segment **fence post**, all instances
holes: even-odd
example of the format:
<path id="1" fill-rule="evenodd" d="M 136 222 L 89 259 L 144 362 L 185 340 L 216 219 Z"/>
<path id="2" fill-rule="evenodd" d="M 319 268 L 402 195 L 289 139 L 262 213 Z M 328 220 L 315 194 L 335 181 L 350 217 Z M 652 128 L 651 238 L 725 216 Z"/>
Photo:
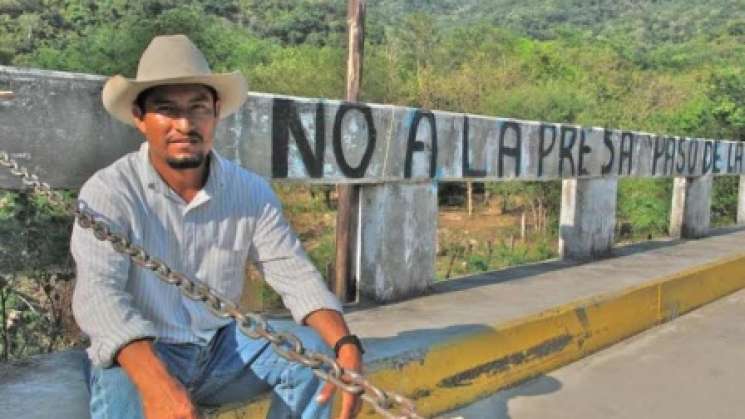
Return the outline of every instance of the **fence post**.
<path id="1" fill-rule="evenodd" d="M 698 177 L 674 177 L 672 202 L 669 233 L 672 238 L 699 238 L 707 235 L 710 227 L 711 200 L 713 184 L 713 178 L 711 174 Z"/>
<path id="2" fill-rule="evenodd" d="M 736 223 L 740 225 L 745 224 L 745 176 L 739 176 L 738 201 L 737 212 L 737 216 Z"/>
<path id="3" fill-rule="evenodd" d="M 437 183 L 433 181 L 419 183 L 389 183 L 361 186 L 361 237 L 359 293 L 362 297 L 381 302 L 388 302 L 421 295 L 433 283 L 435 275 L 434 271 L 437 234 Z"/>
<path id="4" fill-rule="evenodd" d="M 569 179 L 563 180 L 559 235 L 559 252 L 562 258 L 577 259 L 590 259 L 610 255 L 614 242 L 614 237 L 617 191 L 617 178 L 599 178 L 597 179 Z"/>

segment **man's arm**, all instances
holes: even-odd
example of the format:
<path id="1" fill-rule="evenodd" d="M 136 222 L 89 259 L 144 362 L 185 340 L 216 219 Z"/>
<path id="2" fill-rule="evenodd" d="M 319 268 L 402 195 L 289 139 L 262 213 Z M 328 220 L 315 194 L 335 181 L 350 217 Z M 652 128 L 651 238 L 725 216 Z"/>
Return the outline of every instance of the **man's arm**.
<path id="1" fill-rule="evenodd" d="M 149 419 L 163 419 L 167 418 L 190 419 L 198 419 L 198 413 L 191 401 L 186 390 L 177 379 L 171 376 L 163 362 L 159 358 L 155 352 L 151 340 L 144 339 L 132 342 L 123 347 L 118 354 L 116 360 L 125 371 L 136 387 L 139 392 L 145 417 Z"/>
<path id="2" fill-rule="evenodd" d="M 257 178 L 252 185 L 252 190 L 250 194 L 253 199 L 250 204 L 255 205 L 253 209 L 256 219 L 249 256 L 270 286 L 279 294 L 285 307 L 289 309 L 295 321 L 301 325 L 312 312 L 323 309 L 330 309 L 341 313 L 343 309 L 337 297 L 329 291 L 319 272 L 308 258 L 301 244 L 283 216 L 281 204 L 265 180 Z"/>
<path id="3" fill-rule="evenodd" d="M 332 348 L 343 337 L 349 334 L 349 330 L 340 312 L 332 310 L 322 309 L 313 312 L 306 317 L 305 323 L 316 331 L 327 344 Z M 358 347 L 352 344 L 348 344 L 340 346 L 337 361 L 342 368 L 350 371 L 361 372 L 362 366 L 362 355 Z M 342 406 L 339 418 L 344 419 L 354 417 L 358 413 L 361 406 L 359 397 L 348 393 L 344 392 L 342 396 Z M 329 382 L 322 390 L 317 401 L 322 404 L 329 401 L 335 390 L 335 386 Z"/>
<path id="4" fill-rule="evenodd" d="M 91 345 L 88 352 L 94 366 L 104 368 L 118 362 L 136 386 L 143 402 L 144 413 L 147 418 L 185 418 L 192 419 L 197 417 L 185 391 L 178 381 L 171 376 L 153 350 L 151 339 L 157 337 L 153 324 L 141 315 L 129 292 L 125 289 L 132 266 L 128 257 L 115 251 L 109 243 L 97 240 L 91 231 L 75 224 L 71 241 L 71 252 L 76 262 L 76 281 L 72 307 L 76 320 L 82 331 L 90 337 Z M 86 209 L 94 212 L 116 232 L 126 235 L 131 225 L 126 203 L 100 179 L 95 176 L 81 189 L 79 199 L 86 204 Z M 166 414 L 171 410 L 179 414 L 173 417 Z"/>
<path id="5" fill-rule="evenodd" d="M 75 224 L 72 233 L 70 248 L 76 263 L 76 280 L 72 303 L 72 310 L 77 323 L 83 332 L 90 337 L 91 345 L 87 352 L 94 366 L 105 368 L 113 364 L 115 354 L 126 344 L 137 339 L 157 337 L 155 327 L 149 320 L 143 317 L 134 302 L 131 294 L 125 289 L 132 266 L 128 257 L 115 251 L 110 243 L 97 240 L 92 231 Z M 131 223 L 126 204 L 122 198 L 98 176 L 94 176 L 81 189 L 79 200 L 84 203 L 87 210 L 92 212 L 111 227 L 113 231 L 127 236 Z"/>
<path id="6" fill-rule="evenodd" d="M 257 217 L 250 256 L 254 261 L 269 285 L 281 295 L 284 304 L 290 311 L 296 322 L 308 325 L 315 330 L 328 345 L 333 347 L 341 337 L 349 334 L 349 330 L 342 316 L 342 304 L 328 289 L 318 271 L 308 258 L 301 244 L 283 216 L 280 203 L 266 182 L 259 180 L 254 184 L 252 194 L 259 206 L 256 210 Z M 340 348 L 337 360 L 342 367 L 350 371 L 360 371 L 362 366 L 362 355 L 356 346 L 347 344 Z M 359 409 L 359 397 L 344 393 L 342 400 L 342 409 L 341 418 L 346 419 L 354 416 Z M 326 385 L 322 390 L 318 402 L 323 403 L 330 399 L 335 389 L 334 385 Z"/>

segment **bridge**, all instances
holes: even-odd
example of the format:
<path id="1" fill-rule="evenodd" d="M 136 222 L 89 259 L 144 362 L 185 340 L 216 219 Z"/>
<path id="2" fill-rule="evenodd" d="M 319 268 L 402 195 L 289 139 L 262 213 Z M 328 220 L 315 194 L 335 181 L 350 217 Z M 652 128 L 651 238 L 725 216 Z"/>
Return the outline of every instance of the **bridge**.
<path id="1" fill-rule="evenodd" d="M 429 416 L 449 411 L 527 379 L 539 376 L 745 287 L 745 253 L 739 250 L 745 239 L 745 232 L 737 228 L 711 230 L 710 210 L 713 176 L 743 176 L 743 143 L 722 140 L 692 138 L 553 123 L 526 121 L 382 105 L 353 103 L 252 93 L 242 111 L 222 122 L 215 147 L 224 156 L 276 182 L 351 183 L 362 184 L 358 250 L 355 266 L 358 293 L 376 304 L 351 306 L 347 315 L 351 327 L 365 341 L 367 373 L 374 383 L 415 399 L 420 413 Z M 55 187 L 77 188 L 96 170 L 137 147 L 141 140 L 134 130 L 111 120 L 101 107 L 99 97 L 104 78 L 98 76 L 0 67 L 0 90 L 14 91 L 14 99 L 0 102 L 1 148 Z M 438 184 L 454 181 L 495 181 L 510 180 L 562 180 L 562 196 L 559 235 L 560 259 L 444 282 L 434 283 Z M 11 417 L 47 417 L 64 405 L 64 417 L 87 417 L 87 401 L 82 352 L 71 351 L 0 366 L 0 410 Z M 674 177 L 670 239 L 614 248 L 617 183 L 621 177 Z M 267 407 L 264 399 L 216 414 L 225 418 L 256 417 Z M 0 172 L 0 189 L 20 189 L 18 180 Z M 741 180 L 737 222 L 745 222 L 745 188 Z"/>
<path id="2" fill-rule="evenodd" d="M 695 419 L 700 418 L 732 418 L 741 416 L 745 403 L 740 392 L 745 363 L 745 355 L 742 350 L 745 331 L 741 320 L 745 314 L 745 291 L 741 290 L 686 316 L 645 332 L 611 348 L 507 390 L 501 391 L 490 397 L 442 416 L 449 417 L 511 419 L 545 418 L 587 419 L 600 417 L 617 419 L 625 418 Z"/>

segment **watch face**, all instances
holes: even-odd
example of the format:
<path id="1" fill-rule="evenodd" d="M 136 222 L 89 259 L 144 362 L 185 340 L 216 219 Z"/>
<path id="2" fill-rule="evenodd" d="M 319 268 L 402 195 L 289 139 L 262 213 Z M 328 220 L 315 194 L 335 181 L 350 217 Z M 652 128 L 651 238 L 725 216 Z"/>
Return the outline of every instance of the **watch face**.
<path id="1" fill-rule="evenodd" d="M 352 344 L 356 346 L 361 351 L 359 352 L 364 354 L 364 350 L 361 343 L 360 339 L 355 335 L 346 335 L 338 340 L 334 347 L 334 351 L 337 356 L 339 351 L 342 346 L 348 344 Z"/>

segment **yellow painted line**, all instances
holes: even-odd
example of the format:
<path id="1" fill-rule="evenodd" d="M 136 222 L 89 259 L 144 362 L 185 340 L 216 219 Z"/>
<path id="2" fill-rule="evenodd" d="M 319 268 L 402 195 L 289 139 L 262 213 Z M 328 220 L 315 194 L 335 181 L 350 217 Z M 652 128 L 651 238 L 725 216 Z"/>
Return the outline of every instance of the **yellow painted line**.
<path id="1" fill-rule="evenodd" d="M 446 341 L 432 347 L 422 359 L 372 372 L 368 376 L 376 385 L 415 398 L 419 413 L 429 417 L 470 403 L 481 397 L 560 367 L 656 325 L 673 319 L 687 312 L 745 287 L 745 252 L 654 280 L 625 290 L 573 302 L 533 315 L 509 322 L 498 324 L 468 336 Z M 268 405 L 268 398 L 244 408 L 220 414 L 219 419 L 264 418 Z M 371 408 L 365 407 L 359 417 L 364 418 L 378 417 Z"/>

